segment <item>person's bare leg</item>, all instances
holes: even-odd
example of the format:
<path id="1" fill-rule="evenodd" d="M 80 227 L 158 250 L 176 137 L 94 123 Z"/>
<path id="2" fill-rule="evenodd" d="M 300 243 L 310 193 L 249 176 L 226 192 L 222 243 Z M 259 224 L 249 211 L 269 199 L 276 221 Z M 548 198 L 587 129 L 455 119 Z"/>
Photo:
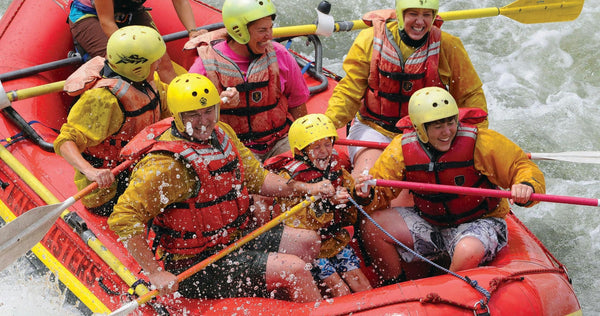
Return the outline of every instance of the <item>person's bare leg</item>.
<path id="1" fill-rule="evenodd" d="M 361 226 L 361 236 L 364 240 L 366 252 L 372 260 L 374 266 L 381 277 L 385 280 L 391 280 L 399 277 L 403 273 L 401 259 L 396 249 L 395 242 L 378 228 L 369 220 L 363 219 Z M 412 236 L 407 226 L 402 217 L 395 209 L 386 209 L 372 213 L 372 218 L 385 230 L 395 238 L 404 244 L 408 247 L 413 248 L 413 241 Z"/>
<path id="2" fill-rule="evenodd" d="M 322 280 L 327 287 L 330 292 L 332 297 L 337 297 L 347 295 L 351 293 L 350 289 L 346 283 L 342 279 L 338 273 L 335 273 Z"/>
<path id="3" fill-rule="evenodd" d="M 367 173 L 373 166 L 376 161 L 383 151 L 379 149 L 363 148 L 357 152 L 354 158 L 353 163 L 353 169 L 351 174 L 353 178 L 357 178 L 365 172 L 366 169 Z"/>
<path id="4" fill-rule="evenodd" d="M 477 267 L 484 257 L 485 255 L 485 248 L 482 242 L 478 239 L 474 237 L 467 236 L 462 238 L 456 245 L 449 270 L 455 272 L 463 270 Z"/>
<path id="5" fill-rule="evenodd" d="M 359 292 L 373 289 L 368 279 L 360 269 L 355 269 L 353 270 L 341 273 L 342 278 L 352 291 L 353 292 Z"/>
<path id="6" fill-rule="evenodd" d="M 284 226 L 284 228 L 280 243 L 278 252 L 281 253 L 296 255 L 306 262 L 313 262 L 313 260 L 317 258 L 320 250 L 321 241 L 317 232 L 312 230 L 295 228 L 287 226 Z"/>
<path id="7" fill-rule="evenodd" d="M 267 260 L 266 275 L 267 290 L 270 291 L 281 289 L 290 295 L 290 301 L 299 302 L 309 302 L 318 301 L 322 299 L 320 292 L 314 281 L 309 269 L 307 269 L 307 264 L 303 260 L 296 256 L 292 255 L 277 253 L 270 253 Z"/>

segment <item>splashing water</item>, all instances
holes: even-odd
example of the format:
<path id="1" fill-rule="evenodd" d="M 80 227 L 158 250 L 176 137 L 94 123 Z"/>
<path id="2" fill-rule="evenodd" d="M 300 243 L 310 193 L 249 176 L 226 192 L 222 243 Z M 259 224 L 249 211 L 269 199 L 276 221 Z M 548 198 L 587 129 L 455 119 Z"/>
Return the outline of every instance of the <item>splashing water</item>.
<path id="1" fill-rule="evenodd" d="M 579 17 L 573 22 L 537 24 L 522 24 L 504 16 L 445 22 L 442 29 L 461 38 L 482 81 L 488 104 L 490 127 L 504 134 L 528 152 L 600 151 L 600 87 L 600 73 L 597 69 L 597 52 L 600 33 L 591 31 L 600 15 L 600 1 L 587 0 Z M 597 210 L 589 207 L 549 203 L 541 203 L 530 209 L 515 207 L 514 212 L 568 269 L 585 315 L 600 314 L 600 302 L 597 298 L 600 285 L 600 266 L 596 263 L 600 255 L 600 217 Z M 64 302 L 63 295 L 47 278 L 31 271 L 27 262 L 19 260 L 0 274 L 0 315 L 80 315 Z M 537 164 L 545 172 L 548 194 L 590 197 L 600 197 L 600 165 L 549 161 L 542 161 Z M 278 12 L 275 26 L 297 25 L 313 23 L 318 0 L 302 0 L 290 1 L 274 0 Z M 335 34 L 329 38 L 320 37 L 324 50 L 323 66 L 343 76 L 342 61 L 358 31 Z M 337 21 L 357 20 L 370 9 L 391 8 L 395 5 L 393 0 L 348 0 L 344 1 L 332 1 L 331 13 Z M 505 6 L 513 0 L 442 0 L 440 11 L 448 11 Z M 293 48 L 312 57 L 311 47 L 303 47 L 304 39 L 294 39 Z M 220 8 L 225 0 L 208 0 L 207 4 Z M 6 10 L 10 0 L 0 0 L 0 14 Z"/>

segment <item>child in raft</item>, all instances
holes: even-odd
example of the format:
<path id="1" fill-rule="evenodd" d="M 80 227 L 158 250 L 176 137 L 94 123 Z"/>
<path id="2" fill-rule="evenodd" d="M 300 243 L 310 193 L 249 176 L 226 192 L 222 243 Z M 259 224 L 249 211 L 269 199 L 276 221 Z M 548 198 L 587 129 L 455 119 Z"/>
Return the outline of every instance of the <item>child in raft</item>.
<path id="1" fill-rule="evenodd" d="M 329 118 L 323 114 L 309 114 L 294 121 L 289 131 L 290 152 L 278 155 L 265 161 L 265 168 L 278 172 L 284 177 L 298 181 L 312 183 L 327 179 L 333 184 L 337 192 L 335 196 L 329 200 L 321 200 L 285 221 L 285 225 L 298 229 L 298 239 L 296 251 L 305 258 L 311 258 L 315 266 L 313 272 L 321 285 L 326 287 L 326 296 L 336 297 L 371 289 L 369 281 L 360 269 L 360 260 L 349 244 L 351 237 L 349 232 L 343 227 L 353 225 L 357 218 L 356 208 L 346 206 L 349 195 L 347 188 L 351 188 L 354 182 L 350 174 L 345 168 L 348 164 L 338 154 L 333 147 L 337 134 L 335 127 Z M 300 199 L 278 200 L 284 210 L 298 203 Z"/>

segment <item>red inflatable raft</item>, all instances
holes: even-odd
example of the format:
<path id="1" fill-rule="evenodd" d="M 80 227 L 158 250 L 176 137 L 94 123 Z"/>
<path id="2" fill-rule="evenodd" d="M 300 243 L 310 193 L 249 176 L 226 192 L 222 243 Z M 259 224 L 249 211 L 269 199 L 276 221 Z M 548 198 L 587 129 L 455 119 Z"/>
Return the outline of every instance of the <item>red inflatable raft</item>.
<path id="1" fill-rule="evenodd" d="M 3 142 L 0 151 L 0 214 L 5 223 L 36 207 L 63 201 L 76 193 L 73 177 L 73 168 L 63 159 L 52 152 L 52 144 L 73 100 L 60 91 L 60 84 L 79 64 L 77 57 L 69 57 L 68 53 L 74 49 L 66 20 L 68 0 L 14 0 L 0 21 L 0 95 L 0 104 L 4 106 L 0 120 L 0 138 Z M 581 309 L 565 268 L 512 213 L 507 219 L 509 231 L 509 243 L 489 265 L 458 273 L 474 281 L 489 293 L 489 300 L 479 291 L 459 278 L 446 274 L 405 282 L 333 299 L 303 304 L 273 299 L 251 298 L 237 298 L 213 300 L 192 300 L 162 296 L 137 310 L 145 316 L 167 311 L 171 315 L 220 315 L 227 314 L 250 315 L 300 314 L 307 315 L 470 315 L 488 312 L 492 315 L 581 315 Z M 139 267 L 107 227 L 105 218 L 92 215 L 78 202 L 59 218 L 42 240 L 31 250 L 82 303 L 86 312 L 109 313 L 149 291 L 139 280 L 143 280 Z M 336 82 L 314 66 L 311 75 L 306 75 L 307 82 L 314 90 L 308 105 L 311 112 L 322 112 Z M 171 34 L 182 30 L 170 1 L 150 0 L 146 2 L 162 34 Z M 219 10 L 197 1 L 191 1 L 196 19 L 206 25 L 222 22 Z M 168 52 L 173 60 L 185 65 L 182 49 L 185 39 L 173 40 L 168 39 Z M 57 65 L 42 69 L 36 66 L 57 61 Z M 362 267 L 370 277 L 374 275 L 369 267 Z M 34 69 L 23 73 L 18 71 Z"/>

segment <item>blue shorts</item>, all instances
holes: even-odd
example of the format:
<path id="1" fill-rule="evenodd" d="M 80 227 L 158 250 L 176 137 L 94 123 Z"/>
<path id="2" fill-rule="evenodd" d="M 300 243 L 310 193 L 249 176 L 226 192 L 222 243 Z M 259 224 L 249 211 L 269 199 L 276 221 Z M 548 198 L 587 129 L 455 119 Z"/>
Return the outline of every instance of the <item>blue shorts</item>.
<path id="1" fill-rule="evenodd" d="M 316 273 L 315 273 L 320 280 L 323 280 L 335 273 L 342 273 L 354 270 L 360 268 L 360 260 L 356 254 L 353 248 L 348 245 L 333 257 L 329 258 L 320 258 L 315 261 L 316 269 Z"/>
<path id="2" fill-rule="evenodd" d="M 481 263 L 484 263 L 493 259 L 496 255 L 507 243 L 507 227 L 506 222 L 503 218 L 492 217 L 482 218 L 453 227 L 440 227 L 431 224 L 424 219 L 411 207 L 396 207 L 395 210 L 401 215 L 410 231 L 413 238 L 414 251 L 429 259 L 434 260 L 446 254 L 452 258 L 454 249 L 457 243 L 464 237 L 470 236 L 476 238 L 481 241 L 485 248 L 485 255 Z M 411 262 L 418 258 L 401 247 L 397 246 L 397 250 L 404 262 Z"/>

